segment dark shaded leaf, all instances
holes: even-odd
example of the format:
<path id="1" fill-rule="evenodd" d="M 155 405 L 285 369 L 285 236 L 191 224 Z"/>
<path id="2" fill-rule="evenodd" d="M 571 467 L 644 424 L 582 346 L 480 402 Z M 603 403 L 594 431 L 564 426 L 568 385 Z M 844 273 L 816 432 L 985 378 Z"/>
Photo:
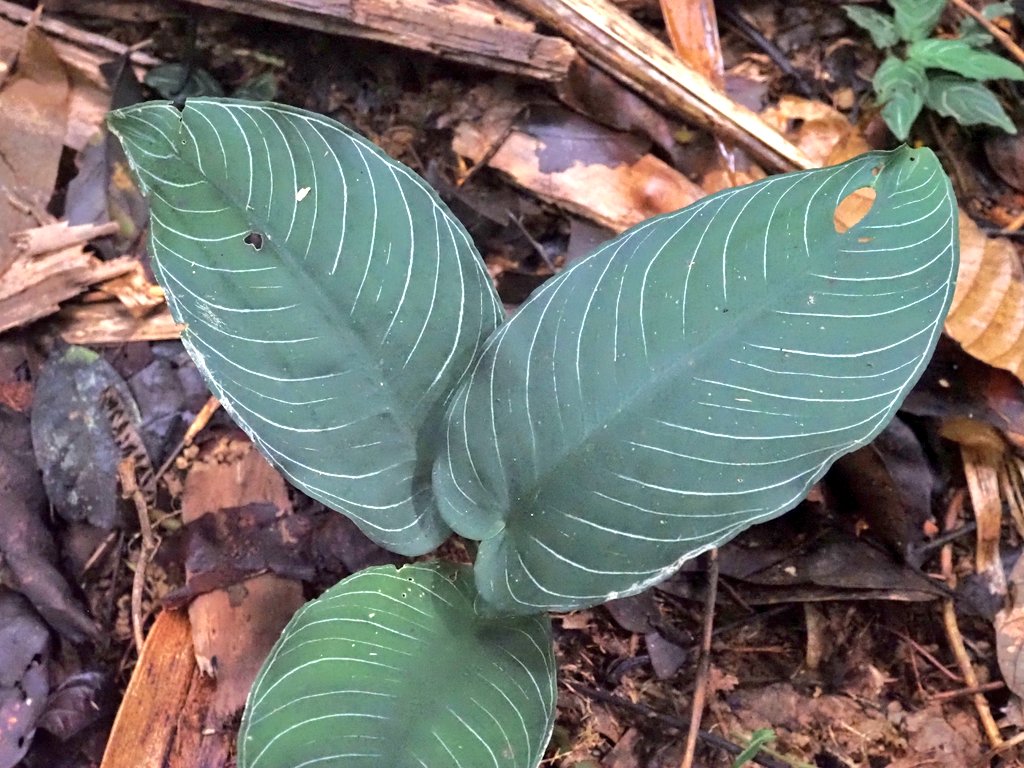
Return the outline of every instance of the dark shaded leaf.
<path id="1" fill-rule="evenodd" d="M 112 386 L 127 407 L 131 419 L 137 424 L 139 417 L 130 390 L 109 364 L 95 353 L 85 348 L 72 346 L 56 350 L 43 368 L 37 383 L 32 415 L 32 441 L 48 497 L 59 515 L 70 521 L 86 520 L 96 526 L 109 529 L 123 525 L 123 513 L 118 489 L 117 468 L 121 455 L 112 433 L 112 427 L 101 405 L 102 392 Z"/>
<path id="2" fill-rule="evenodd" d="M 224 95 L 224 89 L 216 79 L 207 71 L 199 67 L 190 67 L 181 63 L 170 63 L 151 69 L 145 76 L 144 83 L 155 91 L 163 98 L 168 99 L 202 97 L 218 97 Z"/>
<path id="3" fill-rule="evenodd" d="M 39 719 L 37 725 L 63 741 L 70 739 L 92 725 L 105 713 L 99 703 L 103 697 L 108 683 L 107 675 L 97 671 L 84 671 L 70 675 L 50 694 L 45 711 Z"/>
<path id="4" fill-rule="evenodd" d="M 35 732 L 37 721 L 45 708 L 49 688 L 47 670 L 50 643 L 48 630 L 21 596 L 0 587 L 0 768 L 11 768 L 17 764 L 28 750 Z"/>
<path id="5" fill-rule="evenodd" d="M 896 418 L 869 445 L 838 460 L 827 477 L 827 482 L 835 494 L 838 508 L 866 522 L 871 532 L 898 553 L 909 557 L 925 539 L 925 524 L 933 519 L 931 507 L 933 484 L 932 471 L 916 435 L 902 420 Z"/>
<path id="6" fill-rule="evenodd" d="M 0 529 L 0 552 L 7 584 L 27 597 L 49 624 L 70 640 L 77 642 L 97 634 L 96 626 L 73 595 L 64 575 L 56 568 L 57 550 L 51 535 L 43 520 L 46 509 L 46 498 L 32 451 L 30 426 L 27 418 L 0 406 L 0 497 L 4 505 L 3 525 Z"/>

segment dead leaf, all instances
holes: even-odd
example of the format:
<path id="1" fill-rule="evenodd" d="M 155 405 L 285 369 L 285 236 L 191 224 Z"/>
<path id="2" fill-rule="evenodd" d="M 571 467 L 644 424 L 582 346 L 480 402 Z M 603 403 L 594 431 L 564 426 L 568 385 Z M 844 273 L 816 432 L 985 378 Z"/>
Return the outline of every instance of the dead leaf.
<path id="1" fill-rule="evenodd" d="M 1009 577 L 1012 605 L 996 614 L 994 625 L 996 634 L 997 658 L 1000 670 L 1007 687 L 1018 696 L 1024 696 L 1024 557 L 1019 557 Z"/>
<path id="2" fill-rule="evenodd" d="M 509 130 L 507 121 L 493 119 L 480 122 L 462 122 L 456 128 L 452 148 L 475 163 L 483 162 L 510 177 L 514 183 L 563 208 L 618 232 L 650 217 L 682 208 L 703 196 L 704 192 L 680 173 L 652 155 L 644 153 L 633 136 L 612 131 L 567 112 L 554 113 L 549 110 L 520 129 Z"/>
<path id="3" fill-rule="evenodd" d="M 961 211 L 959 219 L 960 235 L 960 264 L 957 286 L 944 330 L 971 355 L 989 364 L 1009 371 L 1024 380 L 1024 274 L 1016 246 L 1007 238 L 987 237 L 968 215 Z"/>
<path id="4" fill-rule="evenodd" d="M 44 211 L 54 189 L 68 117 L 69 85 L 67 71 L 47 37 L 34 24 L 25 29 L 24 40 L 13 72 L 0 87 L 0 177 L 0 255 L 8 251 L 7 238 L 13 232 L 29 228 L 38 223 L 32 211 Z M 0 274 L 10 262 L 11 256 L 7 252 L 7 258 L 0 257 Z"/>
<path id="5" fill-rule="evenodd" d="M 0 406 L 0 496 L 4 501 L 4 523 L 0 531 L 0 554 L 2 558 L 5 583 L 25 596 L 52 627 L 75 643 L 98 636 L 97 626 L 74 596 L 68 583 L 57 567 L 57 549 L 49 530 L 43 521 L 47 511 L 46 498 L 33 454 L 29 422 L 26 417 Z"/>
<path id="6" fill-rule="evenodd" d="M 780 99 L 778 105 L 762 112 L 762 118 L 792 141 L 820 167 L 841 163 L 871 149 L 857 127 L 849 122 L 846 116 L 828 104 L 787 94 Z"/>
<path id="7" fill-rule="evenodd" d="M 122 457 L 113 435 L 111 425 L 101 405 L 101 394 L 109 387 L 114 387 L 127 408 L 128 417 L 137 425 L 140 417 L 129 388 L 109 363 L 94 352 L 81 347 L 66 347 L 55 352 L 43 368 L 37 383 L 32 413 L 32 436 L 37 462 L 41 469 L 48 497 L 59 515 L 69 521 L 85 520 L 104 529 L 119 527 L 124 524 L 124 510 L 118 489 L 117 466 Z"/>
<path id="8" fill-rule="evenodd" d="M 50 645 L 49 632 L 24 599 L 16 593 L 0 588 L 0 768 L 12 768 L 19 763 L 31 745 L 37 722 L 45 707 L 49 687 L 47 671 Z"/>
<path id="9" fill-rule="evenodd" d="M 686 650 L 668 640 L 658 632 L 654 631 L 645 634 L 645 644 L 652 667 L 658 679 L 666 680 L 674 676 L 687 660 L 689 655 Z"/>
<path id="10" fill-rule="evenodd" d="M 828 486 L 834 493 L 837 508 L 865 524 L 873 534 L 896 551 L 906 556 L 925 540 L 925 524 L 932 519 L 931 500 L 933 488 L 932 471 L 918 438 L 905 422 L 896 417 L 870 445 L 838 459 L 827 477 Z"/>
<path id="11" fill-rule="evenodd" d="M 1019 191 L 1024 191 L 1024 139 L 1019 135 L 1013 135 L 1000 132 L 996 132 L 986 138 L 984 142 L 984 149 L 990 165 L 997 175 L 1008 185 Z"/>

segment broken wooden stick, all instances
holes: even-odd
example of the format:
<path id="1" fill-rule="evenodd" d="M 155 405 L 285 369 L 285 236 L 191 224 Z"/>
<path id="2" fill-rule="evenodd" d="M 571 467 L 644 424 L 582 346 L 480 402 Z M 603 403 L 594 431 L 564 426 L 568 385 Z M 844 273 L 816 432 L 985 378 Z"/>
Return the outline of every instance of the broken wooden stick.
<path id="1" fill-rule="evenodd" d="M 558 81 L 564 78 L 576 54 L 572 45 L 560 38 L 536 33 L 533 23 L 510 11 L 491 4 L 485 0 L 460 0 L 456 3 L 439 0 L 347 0 L 329 3 L 311 3 L 306 0 L 187 0 L 195 4 L 334 34 L 378 41 L 433 54 L 457 61 L 545 81 Z"/>
<path id="2" fill-rule="evenodd" d="M 511 0 L 514 5 L 553 28 L 577 46 L 580 53 L 614 77 L 662 108 L 710 130 L 717 136 L 743 147 L 761 165 L 776 171 L 814 168 L 815 164 L 797 147 L 763 121 L 756 113 L 734 102 L 703 77 L 684 63 L 662 42 L 621 10 L 606 0 Z"/>

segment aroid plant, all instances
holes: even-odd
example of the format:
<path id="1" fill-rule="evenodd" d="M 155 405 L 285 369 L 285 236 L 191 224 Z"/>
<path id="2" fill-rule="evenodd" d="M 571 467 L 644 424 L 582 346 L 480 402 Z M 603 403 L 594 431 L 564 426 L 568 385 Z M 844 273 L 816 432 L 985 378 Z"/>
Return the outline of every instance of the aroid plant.
<path id="1" fill-rule="evenodd" d="M 370 538 L 398 554 L 423 555 L 454 533 L 479 542 L 473 567 L 433 562 L 369 569 L 342 581 L 293 617 L 251 691 L 238 742 L 242 768 L 317 766 L 372 768 L 534 768 L 543 755 L 554 718 L 555 672 L 547 610 L 571 610 L 638 592 L 672 574 L 684 561 L 795 505 L 837 457 L 869 442 L 892 417 L 933 351 L 951 298 L 957 267 L 956 207 L 948 180 L 930 150 L 905 148 L 861 156 L 837 167 L 779 176 L 707 197 L 688 208 L 639 224 L 547 283 L 508 321 L 468 234 L 420 178 L 341 125 L 316 114 L 273 104 L 194 98 L 181 109 L 153 102 L 115 112 L 109 120 L 153 209 L 149 248 L 186 346 L 226 409 L 299 489 L 353 519 Z M 840 202 L 865 187 L 876 196 L 868 215 L 849 229 L 833 221 Z"/>

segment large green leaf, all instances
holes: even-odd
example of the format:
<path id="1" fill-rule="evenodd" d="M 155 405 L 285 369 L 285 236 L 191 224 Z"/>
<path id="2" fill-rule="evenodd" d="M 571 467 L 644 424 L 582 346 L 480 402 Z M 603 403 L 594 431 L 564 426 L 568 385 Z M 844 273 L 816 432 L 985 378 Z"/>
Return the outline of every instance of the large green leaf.
<path id="1" fill-rule="evenodd" d="M 457 392 L 448 416 L 447 443 L 434 472 L 444 517 L 459 534 L 482 540 L 475 569 L 479 593 L 496 609 L 522 612 L 583 606 L 638 592 L 672 573 L 684 561 L 795 505 L 837 457 L 868 442 L 884 427 L 920 374 L 940 334 L 953 289 L 957 264 L 957 216 L 951 186 L 931 151 L 906 148 L 864 155 L 838 167 L 775 177 L 710 196 L 679 212 L 641 223 L 547 284 L 491 337 L 471 376 Z M 839 202 L 860 187 L 872 187 L 877 197 L 867 217 L 840 233 L 832 219 Z"/>
<path id="2" fill-rule="evenodd" d="M 348 578 L 302 609 L 287 626 L 253 686 L 239 734 L 239 768 L 291 768 L 314 765 L 349 768 L 534 768 L 541 759 L 554 723 L 555 671 L 549 620 L 545 617 L 486 619 L 474 612 L 475 589 L 469 568 L 438 563 L 368 569 Z"/>
<path id="3" fill-rule="evenodd" d="M 115 112 L 108 118 L 152 207 L 150 245 L 156 271 L 176 320 L 187 324 L 182 339 L 216 395 L 260 447 L 303 491 L 354 519 L 367 534 L 386 547 L 409 555 L 429 551 L 447 535 L 430 490 L 430 469 L 446 401 L 486 337 L 497 325 L 503 313 L 470 238 L 433 192 L 418 176 L 348 129 L 325 117 L 289 107 L 240 101 L 193 99 L 180 111 L 165 103 L 150 103 Z"/>

